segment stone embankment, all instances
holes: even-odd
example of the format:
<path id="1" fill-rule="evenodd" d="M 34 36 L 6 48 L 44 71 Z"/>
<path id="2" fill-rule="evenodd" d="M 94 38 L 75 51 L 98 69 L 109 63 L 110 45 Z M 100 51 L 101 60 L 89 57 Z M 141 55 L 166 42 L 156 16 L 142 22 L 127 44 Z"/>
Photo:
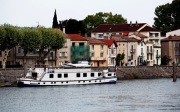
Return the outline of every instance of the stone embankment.
<path id="1" fill-rule="evenodd" d="M 163 78 L 171 78 L 173 73 L 173 67 L 169 67 L 170 66 L 166 67 L 121 67 L 117 70 L 117 74 L 118 80 L 135 79 L 146 79 Z M 24 72 L 24 70 L 22 69 L 5 69 L 7 70 L 0 69 L 0 87 L 9 86 L 15 86 L 16 82 L 16 79 L 21 76 Z M 180 67 L 175 67 L 175 72 L 178 78 L 180 78 Z M 108 69 L 106 68 L 93 68 L 97 70 L 104 69 Z M 114 68 L 111 68 L 111 70 L 114 70 Z"/>
<path id="2" fill-rule="evenodd" d="M 118 80 L 133 79 L 147 79 L 162 78 L 171 78 L 173 74 L 173 67 L 169 66 L 166 67 L 162 66 L 164 67 L 158 66 L 154 66 L 156 67 L 133 67 L 119 68 L 117 71 Z M 175 74 L 175 76 L 176 74 L 179 79 L 180 77 L 180 67 L 176 67 L 174 68 Z"/>

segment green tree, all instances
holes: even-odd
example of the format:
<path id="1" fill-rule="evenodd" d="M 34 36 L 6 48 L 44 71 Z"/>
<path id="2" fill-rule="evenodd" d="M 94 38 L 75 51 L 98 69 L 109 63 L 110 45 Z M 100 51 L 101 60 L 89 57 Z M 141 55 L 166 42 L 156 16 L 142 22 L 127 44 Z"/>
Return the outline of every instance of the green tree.
<path id="1" fill-rule="evenodd" d="M 40 28 L 39 31 L 41 32 L 42 36 L 42 44 L 40 45 L 39 52 L 39 60 L 38 64 L 42 63 L 43 65 L 46 57 L 47 59 L 47 55 L 48 56 L 50 52 L 54 50 L 55 51 L 55 55 L 56 55 L 56 51 L 61 48 L 62 48 L 66 40 L 65 39 L 65 34 L 59 30 L 57 29 L 44 28 Z M 48 49 L 48 51 L 46 52 L 43 51 L 46 49 Z"/>
<path id="2" fill-rule="evenodd" d="M 57 17 L 56 11 L 55 9 L 53 20 L 52 28 L 59 28 Z"/>
<path id="3" fill-rule="evenodd" d="M 42 43 L 42 38 L 41 33 L 36 29 L 38 28 L 23 28 L 21 29 L 22 35 L 22 40 L 20 44 L 20 45 L 23 50 L 24 55 L 23 58 L 24 72 L 26 73 L 27 68 L 26 63 L 27 54 L 31 52 L 36 52 L 37 48 L 38 50 L 39 48 Z"/>
<path id="4" fill-rule="evenodd" d="M 123 52 L 122 54 L 118 54 L 116 57 L 116 65 L 120 66 L 121 65 L 122 66 L 121 62 L 122 64 L 122 60 L 124 60 L 125 56 L 125 55 Z"/>
<path id="5" fill-rule="evenodd" d="M 2 27 L 1 25 L 0 32 L 0 50 L 3 51 L 4 51 L 5 55 L 4 55 L 2 63 L 4 69 L 6 66 L 7 56 L 8 56 L 10 49 L 11 49 L 18 45 L 21 39 L 19 38 L 21 37 L 19 31 L 17 30 L 18 29 L 10 25 L 6 24 L 5 23 Z"/>
<path id="6" fill-rule="evenodd" d="M 118 14 L 113 15 L 110 11 L 110 13 L 106 13 L 101 12 L 97 13 L 94 15 L 89 15 L 85 18 L 83 22 L 84 22 L 86 32 L 88 35 L 89 37 L 90 35 L 91 30 L 101 24 L 118 24 L 127 23 L 127 20 L 122 17 L 122 15 Z"/>
<path id="7" fill-rule="evenodd" d="M 81 35 L 85 35 L 85 30 L 84 26 L 83 21 L 78 21 L 75 19 L 70 19 L 68 20 L 60 21 L 60 28 L 63 32 L 63 28 L 65 28 L 65 33 L 68 34 L 76 34 L 81 33 Z"/>
<path id="8" fill-rule="evenodd" d="M 161 59 L 161 64 L 164 65 L 168 65 L 171 60 L 172 60 L 170 56 L 165 55 L 165 57 L 164 55 Z"/>
<path id="9" fill-rule="evenodd" d="M 165 35 L 166 33 L 167 32 L 178 29 L 180 28 L 180 7 L 179 3 L 180 5 L 180 0 L 172 0 L 174 1 L 170 4 L 171 3 L 164 4 L 166 5 L 161 5 L 157 7 L 156 6 L 155 12 L 156 18 L 155 16 L 154 21 L 155 19 L 153 27 L 155 27 L 155 28 L 160 30 L 161 32 L 162 30 L 162 35 Z"/>

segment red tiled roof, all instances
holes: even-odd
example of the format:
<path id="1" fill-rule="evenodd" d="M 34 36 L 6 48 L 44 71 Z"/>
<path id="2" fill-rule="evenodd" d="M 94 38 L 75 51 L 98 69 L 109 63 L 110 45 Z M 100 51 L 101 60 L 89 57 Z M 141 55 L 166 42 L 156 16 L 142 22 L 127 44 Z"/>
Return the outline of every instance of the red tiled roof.
<path id="1" fill-rule="evenodd" d="M 114 42 L 116 48 L 117 46 L 117 44 L 115 40 L 111 39 L 112 40 L 106 39 L 99 39 L 99 40 L 104 42 L 107 43 L 108 47 L 110 47 Z"/>
<path id="2" fill-rule="evenodd" d="M 98 44 L 102 45 L 106 45 L 108 44 L 104 42 L 94 38 L 89 38 L 88 41 L 89 39 L 89 44 L 92 45 L 98 45 Z"/>
<path id="3" fill-rule="evenodd" d="M 168 37 L 161 40 L 162 41 L 180 41 L 180 36 L 170 36 Z"/>
<path id="4" fill-rule="evenodd" d="M 139 23 L 137 24 L 102 24 L 93 29 L 91 32 L 117 32 L 126 31 L 124 32 L 131 31 L 136 31 L 144 25 L 147 23 Z"/>
<path id="5" fill-rule="evenodd" d="M 86 38 L 81 36 L 82 35 L 76 34 L 67 34 L 69 38 L 73 41 L 88 41 Z"/>

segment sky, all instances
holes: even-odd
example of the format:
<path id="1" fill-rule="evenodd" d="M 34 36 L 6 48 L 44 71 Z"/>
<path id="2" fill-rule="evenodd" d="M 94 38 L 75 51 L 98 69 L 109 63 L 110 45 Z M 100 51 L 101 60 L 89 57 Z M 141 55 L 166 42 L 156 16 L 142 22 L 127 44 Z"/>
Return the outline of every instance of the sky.
<path id="1" fill-rule="evenodd" d="M 88 15 L 94 15 L 99 12 L 112 12 L 112 14 L 120 14 L 126 19 L 127 19 L 128 24 L 131 20 L 133 24 L 137 21 L 139 23 L 146 23 L 150 25 L 151 27 L 154 23 L 154 19 L 155 15 L 154 13 L 157 6 L 163 5 L 167 3 L 171 3 L 173 1 L 171 0 L 0 0 L 0 25 L 4 24 L 5 23 L 10 24 L 16 26 L 24 27 L 25 26 L 30 27 L 34 27 L 38 25 L 44 26 L 50 28 L 48 27 L 52 27 L 53 18 L 55 9 L 56 9 L 57 17 L 58 20 L 62 20 L 71 19 L 81 20 L 85 19 Z"/>

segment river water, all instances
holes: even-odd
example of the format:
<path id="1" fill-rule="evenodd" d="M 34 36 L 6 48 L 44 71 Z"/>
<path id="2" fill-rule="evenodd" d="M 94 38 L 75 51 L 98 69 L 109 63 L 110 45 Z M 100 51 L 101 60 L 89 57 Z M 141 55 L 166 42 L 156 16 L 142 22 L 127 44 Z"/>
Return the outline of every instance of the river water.
<path id="1" fill-rule="evenodd" d="M 131 80 L 119 81 L 115 84 L 90 85 L 81 85 L 65 86 L 43 87 L 34 87 L 26 88 L 10 87 L 0 88 L 0 112 L 133 112 L 180 112 L 180 78 L 175 82 L 172 81 L 172 79 L 149 79 L 144 80 Z"/>

